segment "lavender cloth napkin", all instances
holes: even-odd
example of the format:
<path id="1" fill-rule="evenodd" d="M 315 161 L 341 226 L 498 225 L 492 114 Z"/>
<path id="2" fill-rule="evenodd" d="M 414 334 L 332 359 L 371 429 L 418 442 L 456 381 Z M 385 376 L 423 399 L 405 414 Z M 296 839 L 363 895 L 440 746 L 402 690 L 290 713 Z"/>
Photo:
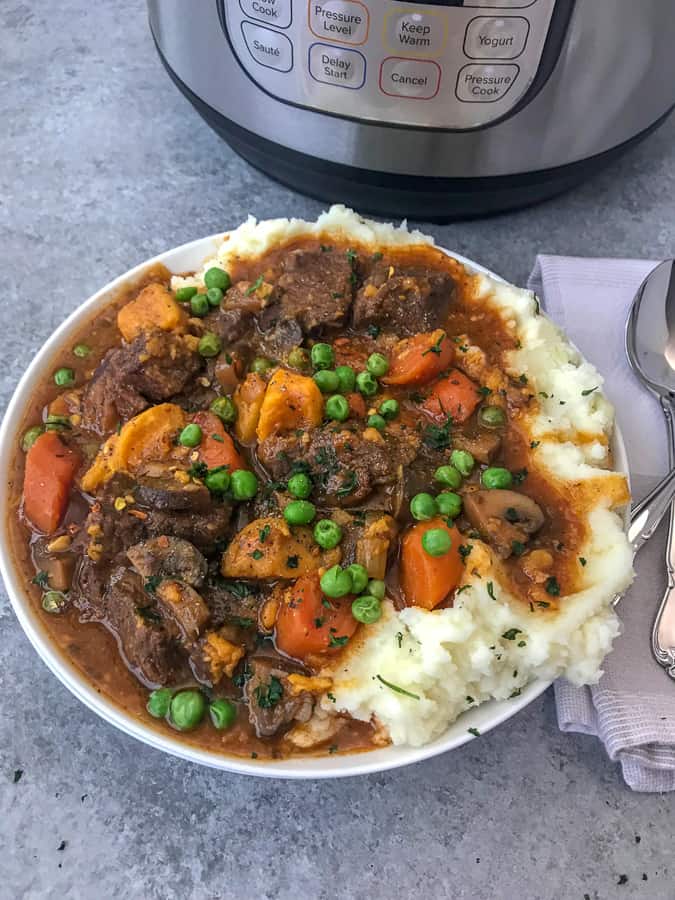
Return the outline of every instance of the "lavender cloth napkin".
<path id="1" fill-rule="evenodd" d="M 636 791 L 655 792 L 675 790 L 675 684 L 652 658 L 650 642 L 652 623 L 666 585 L 665 556 L 666 529 L 664 524 L 636 558 L 636 581 L 617 607 L 624 628 L 603 666 L 605 673 L 597 685 L 578 688 L 561 679 L 554 685 L 559 727 L 563 730 L 595 735 L 602 741 L 611 760 L 620 762 L 626 783 Z M 607 380 L 603 390 L 616 406 L 618 422 L 626 442 L 631 471 L 632 492 L 638 501 L 667 470 L 667 441 L 662 412 L 656 399 L 638 383 L 628 366 L 624 349 L 624 328 L 630 306 L 640 283 L 656 264 L 649 261 L 538 256 L 528 287 L 537 293 L 545 309 Z"/>

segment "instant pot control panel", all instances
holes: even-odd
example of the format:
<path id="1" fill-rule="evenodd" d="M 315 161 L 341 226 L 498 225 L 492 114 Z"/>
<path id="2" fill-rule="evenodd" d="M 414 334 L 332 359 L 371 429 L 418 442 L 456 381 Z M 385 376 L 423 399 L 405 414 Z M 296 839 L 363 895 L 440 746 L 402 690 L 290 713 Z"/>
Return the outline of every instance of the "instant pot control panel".
<path id="1" fill-rule="evenodd" d="M 335 115 L 390 124 L 458 130 L 484 126 L 508 114 L 524 96 L 538 72 L 555 10 L 555 0 L 447 0 L 427 3 L 392 0 L 221 0 L 221 14 L 229 40 L 241 66 L 257 85 L 280 100 Z"/>

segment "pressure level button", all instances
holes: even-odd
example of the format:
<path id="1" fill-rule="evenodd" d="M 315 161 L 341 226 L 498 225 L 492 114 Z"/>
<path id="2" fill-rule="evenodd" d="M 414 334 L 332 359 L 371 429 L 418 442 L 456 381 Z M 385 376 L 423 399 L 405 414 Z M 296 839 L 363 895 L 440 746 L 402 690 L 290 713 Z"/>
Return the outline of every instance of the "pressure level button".
<path id="1" fill-rule="evenodd" d="M 326 41 L 359 45 L 364 43 L 368 37 L 369 23 L 369 13 L 367 7 L 358 0 L 309 0 L 308 13 L 309 26 L 312 33 L 321 39 Z"/>

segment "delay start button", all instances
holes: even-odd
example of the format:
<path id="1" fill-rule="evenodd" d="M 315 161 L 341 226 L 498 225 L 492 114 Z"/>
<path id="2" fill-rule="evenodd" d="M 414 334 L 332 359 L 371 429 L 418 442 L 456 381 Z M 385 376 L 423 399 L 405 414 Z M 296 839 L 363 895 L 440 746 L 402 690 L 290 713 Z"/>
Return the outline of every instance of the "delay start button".
<path id="1" fill-rule="evenodd" d="M 389 57 L 382 61 L 380 69 L 379 85 L 382 92 L 390 96 L 425 100 L 432 99 L 438 93 L 441 77 L 441 69 L 436 62 L 428 60 L 394 57 Z"/>
<path id="2" fill-rule="evenodd" d="M 456 89 L 456 97 L 463 102 L 488 103 L 501 100 L 509 91 L 518 76 L 520 70 L 518 64 L 468 64 L 459 71 Z"/>
<path id="3" fill-rule="evenodd" d="M 317 81 L 349 89 L 360 89 L 365 82 L 366 64 L 365 58 L 360 52 L 343 47 L 338 47 L 316 42 L 310 46 L 308 57 L 309 74 Z"/>
<path id="4" fill-rule="evenodd" d="M 252 19 L 269 23 L 271 25 L 282 28 L 287 28 L 290 26 L 292 17 L 291 6 L 291 0 L 239 0 L 240 6 L 243 12 Z"/>
<path id="5" fill-rule="evenodd" d="M 308 11 L 309 28 L 318 38 L 333 42 L 353 44 L 357 45 L 365 43 L 368 36 L 369 24 L 369 13 L 367 7 L 359 0 L 309 0 Z"/>

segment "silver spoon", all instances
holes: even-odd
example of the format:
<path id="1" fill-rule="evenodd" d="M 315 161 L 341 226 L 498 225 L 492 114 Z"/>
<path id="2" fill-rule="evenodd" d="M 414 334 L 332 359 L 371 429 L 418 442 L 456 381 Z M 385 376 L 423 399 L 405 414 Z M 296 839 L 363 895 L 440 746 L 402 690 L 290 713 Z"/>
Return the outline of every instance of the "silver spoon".
<path id="1" fill-rule="evenodd" d="M 668 506 L 670 514 L 666 558 L 668 583 L 653 626 L 652 635 L 652 649 L 656 659 L 675 679 L 675 505 L 670 502 L 673 493 L 665 485 L 675 479 L 675 343 L 675 260 L 670 259 L 660 264 L 649 274 L 637 292 L 627 323 L 626 334 L 626 348 L 629 362 L 637 377 L 659 398 L 667 424 L 670 474 L 632 512 L 629 534 L 635 552 L 655 530 Z"/>

